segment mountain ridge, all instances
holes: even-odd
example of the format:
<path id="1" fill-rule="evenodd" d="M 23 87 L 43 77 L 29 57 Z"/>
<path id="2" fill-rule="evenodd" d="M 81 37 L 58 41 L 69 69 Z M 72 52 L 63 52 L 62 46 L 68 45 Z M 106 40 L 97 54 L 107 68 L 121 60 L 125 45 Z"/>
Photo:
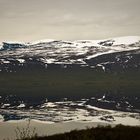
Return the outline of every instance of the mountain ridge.
<path id="1" fill-rule="evenodd" d="M 18 66 L 19 67 L 23 67 L 26 65 L 32 65 L 38 64 L 43 67 L 46 68 L 51 64 L 60 65 L 73 65 L 88 66 L 92 68 L 98 67 L 102 67 L 103 71 L 105 66 L 104 65 L 108 63 L 121 66 L 123 62 L 123 67 L 127 64 L 129 67 L 129 63 L 130 61 L 132 66 L 132 62 L 137 62 L 137 65 L 139 65 L 139 56 L 138 56 L 140 48 L 140 37 L 138 36 L 126 36 L 128 37 L 123 37 L 115 38 L 104 40 L 83 40 L 75 41 L 71 42 L 71 41 L 56 40 L 48 39 L 50 40 L 38 41 L 33 43 L 29 43 L 21 44 L 18 42 L 13 42 L 9 43 L 4 41 L 0 51 L 0 69 L 6 68 Z M 104 58 L 99 64 L 96 59 L 101 59 L 99 58 Z M 107 61 L 103 61 L 105 60 L 104 55 L 108 55 Z M 113 58 L 113 62 L 110 57 L 113 55 L 110 54 L 114 54 Z M 121 59 L 117 58 L 123 55 Z M 68 66 L 64 66 L 65 68 Z M 120 53 L 120 55 L 117 54 Z M 95 64 L 97 61 L 96 65 Z"/>
<path id="2" fill-rule="evenodd" d="M 70 42 L 69 43 L 71 42 L 72 43 L 76 42 L 75 43 L 87 42 L 87 43 L 89 42 L 94 43 L 106 41 L 110 40 L 114 40 L 114 42 L 117 41 L 116 45 L 119 44 L 117 45 L 122 44 L 127 44 L 125 43 L 130 44 L 132 44 L 136 42 L 140 41 L 140 36 L 124 36 L 120 37 L 110 38 L 105 39 L 93 40 L 80 40 L 70 41 L 66 40 L 50 39 L 45 39 L 34 41 L 25 42 L 19 41 L 21 42 L 17 41 L 4 41 L 0 43 L 1 46 L 3 43 L 12 44 L 18 44 L 31 45 L 41 43 L 48 43 L 56 41 Z"/>

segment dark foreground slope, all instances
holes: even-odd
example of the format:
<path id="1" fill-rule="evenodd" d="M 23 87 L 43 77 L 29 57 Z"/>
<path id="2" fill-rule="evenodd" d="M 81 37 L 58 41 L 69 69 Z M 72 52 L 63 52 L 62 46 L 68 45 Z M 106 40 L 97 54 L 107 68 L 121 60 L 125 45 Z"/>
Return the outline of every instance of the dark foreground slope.
<path id="1" fill-rule="evenodd" d="M 52 136 L 44 137 L 33 138 L 30 140 L 139 140 L 140 138 L 140 127 L 135 127 L 123 126 L 119 125 L 113 128 L 109 127 L 110 126 L 104 127 L 100 127 L 94 128 L 83 130 L 75 130 L 68 133 L 60 134 Z"/>

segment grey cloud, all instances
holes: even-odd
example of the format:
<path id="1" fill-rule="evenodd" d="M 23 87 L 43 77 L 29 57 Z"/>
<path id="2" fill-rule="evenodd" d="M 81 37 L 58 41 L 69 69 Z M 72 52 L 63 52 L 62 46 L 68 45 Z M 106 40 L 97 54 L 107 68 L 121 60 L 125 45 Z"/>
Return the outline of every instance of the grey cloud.
<path id="1" fill-rule="evenodd" d="M 140 10 L 139 6 L 140 2 L 139 0 L 0 0 L 0 41 L 7 40 L 32 40 L 46 38 L 66 39 L 70 40 L 74 39 L 99 39 L 111 37 L 115 36 L 132 35 L 140 35 L 140 15 L 139 17 Z"/>

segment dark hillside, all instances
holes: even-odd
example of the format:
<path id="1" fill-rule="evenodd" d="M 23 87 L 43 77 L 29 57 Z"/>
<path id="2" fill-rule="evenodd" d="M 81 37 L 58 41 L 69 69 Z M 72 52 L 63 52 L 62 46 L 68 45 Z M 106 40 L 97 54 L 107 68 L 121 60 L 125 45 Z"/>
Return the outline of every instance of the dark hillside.
<path id="1" fill-rule="evenodd" d="M 60 134 L 52 136 L 44 137 L 32 138 L 32 140 L 140 140 L 140 127 L 132 127 L 119 125 L 111 129 L 111 127 L 110 126 L 104 127 L 100 127 L 94 128 L 83 130 L 75 130 L 68 133 Z"/>

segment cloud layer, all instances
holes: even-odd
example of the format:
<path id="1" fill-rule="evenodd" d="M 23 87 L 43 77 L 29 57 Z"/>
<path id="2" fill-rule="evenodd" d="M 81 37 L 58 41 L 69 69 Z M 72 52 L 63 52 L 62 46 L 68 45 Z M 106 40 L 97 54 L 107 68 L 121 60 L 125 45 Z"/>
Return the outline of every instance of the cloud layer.
<path id="1" fill-rule="evenodd" d="M 117 36 L 136 35 L 140 35 L 140 15 L 139 17 L 140 10 L 139 6 L 140 2 L 139 0 L 83 0 L 24 0 L 0 0 L 0 41 L 9 40 L 17 40 L 28 41 L 47 38 L 62 39 L 68 40 L 87 39 L 99 39 Z"/>

